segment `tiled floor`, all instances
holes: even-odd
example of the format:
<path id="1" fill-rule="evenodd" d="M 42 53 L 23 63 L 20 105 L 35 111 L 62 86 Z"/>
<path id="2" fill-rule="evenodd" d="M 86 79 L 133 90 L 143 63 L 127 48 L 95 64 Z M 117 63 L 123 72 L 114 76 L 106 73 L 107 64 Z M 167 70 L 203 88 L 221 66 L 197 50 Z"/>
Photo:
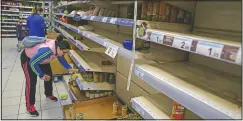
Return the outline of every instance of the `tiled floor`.
<path id="1" fill-rule="evenodd" d="M 35 103 L 36 108 L 39 112 L 40 115 L 37 117 L 31 117 L 26 113 L 25 104 L 25 80 L 23 72 L 21 67 L 20 60 L 20 54 L 21 53 L 17 52 L 16 46 L 17 40 L 13 38 L 13 39 L 8 38 L 8 39 L 4 38 L 6 39 L 2 39 L 2 72 L 2 88 L 1 86 L 2 94 L 2 119 L 62 119 L 63 116 L 62 111 L 61 103 L 59 102 L 53 102 L 45 98 L 44 91 L 43 83 L 45 83 L 41 80 L 38 80 L 38 82 L 36 86 L 36 105 Z M 55 96 L 59 97 L 57 94 L 57 89 L 55 83 L 53 86 L 53 92 Z"/>

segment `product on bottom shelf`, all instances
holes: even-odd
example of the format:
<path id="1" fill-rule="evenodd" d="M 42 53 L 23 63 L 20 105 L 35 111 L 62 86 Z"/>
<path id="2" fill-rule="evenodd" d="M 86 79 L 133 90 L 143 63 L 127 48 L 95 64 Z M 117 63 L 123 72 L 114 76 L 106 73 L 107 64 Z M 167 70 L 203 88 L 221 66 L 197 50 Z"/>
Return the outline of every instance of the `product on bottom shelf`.
<path id="1" fill-rule="evenodd" d="M 142 8 L 141 13 L 141 19 L 144 20 L 146 19 L 148 7 L 148 2 L 149 1 L 146 0 L 142 1 L 142 6 L 141 10 Z"/>
<path id="2" fill-rule="evenodd" d="M 147 16 L 147 20 L 151 21 L 152 20 L 153 12 L 153 5 L 154 7 L 153 1 L 149 1 L 148 4 Z"/>
<path id="3" fill-rule="evenodd" d="M 159 0 L 156 0 L 154 3 L 153 8 L 154 6 L 153 10 L 153 14 L 152 21 L 158 21 L 159 16 L 160 4 Z"/>

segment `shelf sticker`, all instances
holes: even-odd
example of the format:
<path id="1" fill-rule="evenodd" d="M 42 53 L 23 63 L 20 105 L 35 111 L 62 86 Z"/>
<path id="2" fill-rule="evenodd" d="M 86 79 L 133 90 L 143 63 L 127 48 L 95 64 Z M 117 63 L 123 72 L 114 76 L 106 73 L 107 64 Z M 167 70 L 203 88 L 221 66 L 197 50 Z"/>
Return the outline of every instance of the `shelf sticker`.
<path id="1" fill-rule="evenodd" d="M 106 24 L 108 17 L 103 17 L 102 20 L 102 22 L 105 22 Z"/>
<path id="2" fill-rule="evenodd" d="M 118 50 L 118 46 L 112 45 L 114 44 L 109 43 L 107 46 L 106 44 L 107 48 L 105 52 L 105 54 L 106 54 L 111 57 L 114 58 L 116 57 Z"/>
<path id="3" fill-rule="evenodd" d="M 77 46 L 82 52 L 84 50 L 82 46 L 77 43 L 76 47 Z"/>
<path id="4" fill-rule="evenodd" d="M 193 40 L 191 46 L 190 51 L 195 52 L 196 50 L 198 41 L 197 40 Z"/>
<path id="5" fill-rule="evenodd" d="M 90 20 L 94 20 L 95 16 L 91 16 Z"/>
<path id="6" fill-rule="evenodd" d="M 163 40 L 163 44 L 166 45 L 172 46 L 174 38 L 174 37 L 166 35 L 165 35 Z"/>
<path id="7" fill-rule="evenodd" d="M 196 52 L 196 53 L 211 57 L 220 59 L 220 57 L 222 50 L 224 46 L 225 45 L 209 42 L 203 41 L 199 41 L 197 45 Z"/>
<path id="8" fill-rule="evenodd" d="M 235 64 L 236 63 L 240 65 L 242 64 L 241 57 L 241 48 L 239 48 L 236 58 Z"/>
<path id="9" fill-rule="evenodd" d="M 172 46 L 176 48 L 188 51 L 190 50 L 192 43 L 192 39 L 181 37 L 175 37 L 173 43 L 173 45 Z"/>
<path id="10" fill-rule="evenodd" d="M 223 48 L 221 55 L 220 59 L 221 57 L 221 59 L 233 62 L 236 62 L 237 54 L 239 50 L 239 47 L 237 47 L 225 45 Z"/>
<path id="11" fill-rule="evenodd" d="M 116 24 L 117 18 L 111 18 L 110 21 L 110 23 L 115 24 Z"/>
<path id="12" fill-rule="evenodd" d="M 152 32 L 150 37 L 150 41 L 161 44 L 163 44 L 164 35 L 162 33 Z"/>
<path id="13" fill-rule="evenodd" d="M 144 72 L 143 72 L 139 70 L 137 69 L 139 68 L 135 68 L 135 74 L 142 80 L 143 80 Z"/>

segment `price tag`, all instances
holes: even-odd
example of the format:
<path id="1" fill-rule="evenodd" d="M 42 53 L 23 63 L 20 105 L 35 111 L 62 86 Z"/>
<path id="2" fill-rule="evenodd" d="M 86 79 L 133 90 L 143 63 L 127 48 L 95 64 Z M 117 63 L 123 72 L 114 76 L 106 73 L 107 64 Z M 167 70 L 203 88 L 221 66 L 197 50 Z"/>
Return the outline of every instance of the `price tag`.
<path id="1" fill-rule="evenodd" d="M 116 24 L 117 18 L 111 18 L 110 23 L 115 24 Z"/>
<path id="2" fill-rule="evenodd" d="M 218 58 L 219 60 L 223 47 L 225 46 L 221 44 L 212 43 L 212 42 L 199 41 L 197 45 L 196 52 L 196 53 L 211 57 L 216 58 Z"/>
<path id="3" fill-rule="evenodd" d="M 109 43 L 107 46 L 108 46 L 105 52 L 107 55 L 113 58 L 115 58 L 117 54 L 118 50 L 118 47 L 114 45 Z"/>
<path id="4" fill-rule="evenodd" d="M 94 20 L 95 16 L 91 16 L 90 20 Z"/>
<path id="5" fill-rule="evenodd" d="M 143 80 L 144 72 L 140 71 L 136 68 L 135 70 L 135 74 L 142 80 Z"/>
<path id="6" fill-rule="evenodd" d="M 150 39 L 150 41 L 157 43 L 162 44 L 163 42 L 164 35 L 161 33 L 156 33 L 152 32 Z"/>
<path id="7" fill-rule="evenodd" d="M 236 57 L 236 63 L 241 65 L 241 61 L 242 63 L 241 58 L 241 49 L 240 47 Z"/>
<path id="8" fill-rule="evenodd" d="M 106 24 L 108 17 L 103 17 L 102 20 L 102 22 L 105 22 Z"/>
<path id="9" fill-rule="evenodd" d="M 173 45 L 172 46 L 176 48 L 189 51 L 191 47 L 192 43 L 192 39 L 181 37 L 175 37 L 173 43 Z"/>

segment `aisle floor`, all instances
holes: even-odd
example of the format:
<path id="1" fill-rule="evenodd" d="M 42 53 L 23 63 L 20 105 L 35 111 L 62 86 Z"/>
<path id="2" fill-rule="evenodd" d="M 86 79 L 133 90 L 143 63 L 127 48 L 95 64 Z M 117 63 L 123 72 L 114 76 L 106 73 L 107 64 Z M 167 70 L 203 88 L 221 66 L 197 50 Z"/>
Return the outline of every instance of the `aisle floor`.
<path id="1" fill-rule="evenodd" d="M 2 41 L 2 85 L 1 89 L 2 93 L 2 119 L 63 119 L 62 109 L 60 101 L 56 102 L 51 101 L 45 97 L 44 92 L 44 84 L 43 80 L 38 79 L 36 87 L 36 105 L 35 103 L 36 108 L 39 112 L 40 115 L 37 117 L 32 117 L 28 114 L 26 113 L 25 102 L 25 79 L 23 71 L 21 67 L 20 60 L 20 54 L 21 53 L 17 52 L 16 46 L 17 40 L 16 38 L 3 38 Z M 53 84 L 53 92 L 55 96 L 59 97 L 57 93 L 57 89 L 55 84 Z"/>

